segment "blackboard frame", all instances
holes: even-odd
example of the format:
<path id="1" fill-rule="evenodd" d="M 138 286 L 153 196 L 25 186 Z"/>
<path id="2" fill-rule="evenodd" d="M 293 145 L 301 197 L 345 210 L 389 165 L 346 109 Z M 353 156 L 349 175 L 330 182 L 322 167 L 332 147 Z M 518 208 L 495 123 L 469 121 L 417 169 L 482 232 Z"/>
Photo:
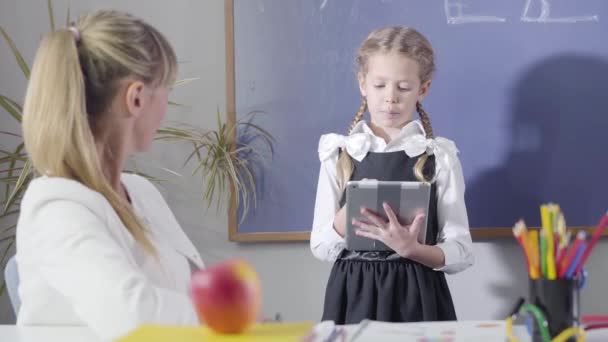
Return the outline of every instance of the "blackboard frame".
<path id="1" fill-rule="evenodd" d="M 228 124 L 233 124 L 237 121 L 236 108 L 235 46 L 234 11 L 234 0 L 224 0 L 225 20 L 226 90 L 226 120 Z M 238 209 L 236 205 L 235 195 L 233 186 L 231 192 L 229 201 L 228 214 L 228 224 L 229 240 L 235 242 L 287 242 L 308 241 L 310 237 L 310 231 L 268 232 L 257 232 L 249 233 L 239 232 L 238 225 Z M 480 241 L 501 238 L 513 238 L 512 227 L 492 227 L 488 228 L 480 227 L 471 229 L 471 233 L 474 241 Z M 570 227 L 574 233 L 580 230 L 584 230 L 591 233 L 595 227 L 574 226 Z M 608 236 L 607 230 L 602 236 Z M 529 227 L 537 229 L 540 227 Z"/>

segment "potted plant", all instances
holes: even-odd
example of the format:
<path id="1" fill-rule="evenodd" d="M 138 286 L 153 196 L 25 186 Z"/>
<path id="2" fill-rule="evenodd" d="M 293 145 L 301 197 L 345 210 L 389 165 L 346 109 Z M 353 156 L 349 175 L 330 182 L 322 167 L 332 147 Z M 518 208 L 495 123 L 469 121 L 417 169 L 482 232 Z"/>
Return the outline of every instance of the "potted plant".
<path id="1" fill-rule="evenodd" d="M 158 140 L 173 141 L 185 141 L 192 145 L 192 151 L 185 160 L 184 166 L 193 160 L 197 165 L 192 175 L 198 175 L 203 180 L 203 199 L 207 204 L 208 209 L 215 201 L 217 211 L 221 208 L 221 204 L 230 191 L 234 194 L 241 222 L 247 215 L 252 207 L 256 207 L 259 188 L 258 180 L 267 164 L 274 153 L 274 138 L 269 132 L 254 122 L 255 117 L 262 112 L 252 112 L 242 118 L 232 123 L 222 123 L 220 111 L 217 110 L 217 128 L 213 130 L 205 130 L 187 125 L 165 128 L 159 130 Z"/>

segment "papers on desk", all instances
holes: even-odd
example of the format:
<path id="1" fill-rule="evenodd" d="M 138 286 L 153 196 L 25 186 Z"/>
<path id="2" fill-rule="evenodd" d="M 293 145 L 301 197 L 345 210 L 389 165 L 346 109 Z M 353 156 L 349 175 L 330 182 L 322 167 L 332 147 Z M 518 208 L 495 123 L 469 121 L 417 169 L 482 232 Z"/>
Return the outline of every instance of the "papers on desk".
<path id="1" fill-rule="evenodd" d="M 334 333 L 335 339 L 328 338 L 336 327 L 329 327 L 327 322 L 320 323 L 315 329 L 322 338 L 314 340 L 361 342 L 365 341 L 382 342 L 404 341 L 427 342 L 473 342 L 502 341 L 506 340 L 505 324 L 501 321 L 465 321 L 402 323 L 395 323 L 371 321 L 362 321 L 359 325 L 351 326 L 346 326 L 344 338 L 339 334 Z"/>

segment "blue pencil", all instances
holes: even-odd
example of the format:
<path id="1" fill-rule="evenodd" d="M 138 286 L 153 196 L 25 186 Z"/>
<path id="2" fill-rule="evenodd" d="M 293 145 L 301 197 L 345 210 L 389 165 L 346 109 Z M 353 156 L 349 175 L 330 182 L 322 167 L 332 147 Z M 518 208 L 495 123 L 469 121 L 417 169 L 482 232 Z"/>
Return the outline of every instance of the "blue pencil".
<path id="1" fill-rule="evenodd" d="M 573 277 L 575 271 L 577 266 L 581 259 L 587 244 L 587 242 L 583 241 L 579 246 L 573 259 L 567 270 L 566 277 L 567 278 L 569 279 Z"/>

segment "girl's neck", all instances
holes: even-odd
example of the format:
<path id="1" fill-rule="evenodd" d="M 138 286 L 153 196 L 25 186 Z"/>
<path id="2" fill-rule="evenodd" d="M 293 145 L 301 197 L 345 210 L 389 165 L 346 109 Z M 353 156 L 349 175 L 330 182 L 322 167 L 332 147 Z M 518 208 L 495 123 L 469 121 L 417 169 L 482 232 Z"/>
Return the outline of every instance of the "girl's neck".
<path id="1" fill-rule="evenodd" d="M 401 131 L 402 127 L 385 127 L 379 126 L 375 124 L 372 122 L 370 122 L 369 125 L 370 128 L 375 135 L 383 139 L 387 144 L 395 138 Z"/>

